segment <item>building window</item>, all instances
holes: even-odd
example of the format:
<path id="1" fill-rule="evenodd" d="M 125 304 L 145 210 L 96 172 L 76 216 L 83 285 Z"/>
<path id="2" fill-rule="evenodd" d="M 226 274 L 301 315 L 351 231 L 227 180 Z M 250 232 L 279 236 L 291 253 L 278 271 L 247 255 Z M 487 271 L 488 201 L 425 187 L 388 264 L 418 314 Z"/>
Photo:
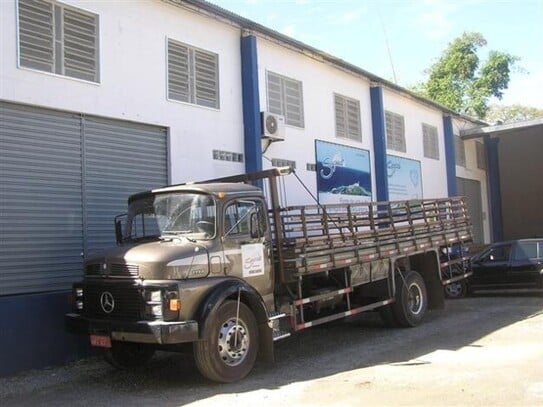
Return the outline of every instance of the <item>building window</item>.
<path id="1" fill-rule="evenodd" d="M 480 169 L 485 170 L 487 169 L 487 165 L 486 158 L 485 149 L 483 144 L 475 141 L 476 149 L 477 163 L 477 167 Z"/>
<path id="2" fill-rule="evenodd" d="M 405 130 L 404 117 L 398 114 L 392 112 L 386 111 L 385 114 L 386 136 L 387 140 L 387 148 L 393 150 L 401 152 L 406 152 Z"/>
<path id="3" fill-rule="evenodd" d="M 284 159 L 272 158 L 271 162 L 273 167 L 290 167 L 294 169 L 296 168 L 296 162 L 294 161 Z"/>
<path id="4" fill-rule="evenodd" d="M 312 163 L 306 163 L 306 170 L 309 171 L 315 172 L 316 170 L 316 164 Z"/>
<path id="5" fill-rule="evenodd" d="M 360 105 L 359 101 L 335 94 L 334 96 L 336 127 L 336 137 L 345 138 L 357 141 L 362 141 L 360 111 Z"/>
<path id="6" fill-rule="evenodd" d="M 455 135 L 455 149 L 456 161 L 456 165 L 464 167 L 466 167 L 466 158 L 464 142 L 460 137 Z"/>
<path id="7" fill-rule="evenodd" d="M 99 82 L 99 59 L 98 45 L 99 21 L 97 15 L 58 3 L 54 1 L 36 0 L 18 0 L 18 16 L 19 66 L 95 82 Z"/>
<path id="8" fill-rule="evenodd" d="M 304 128 L 303 99 L 302 82 L 287 78 L 274 73 L 267 72 L 267 86 L 268 108 L 269 112 L 284 116 L 286 124 L 302 128 Z"/>
<path id="9" fill-rule="evenodd" d="M 244 161 L 243 158 L 243 154 L 239 153 L 232 152 L 219 150 L 213 150 L 213 159 L 216 160 L 233 162 L 237 162 L 241 163 Z"/>
<path id="10" fill-rule="evenodd" d="M 439 145 L 437 127 L 435 127 L 424 123 L 422 124 L 423 138 L 423 143 L 424 157 L 439 160 Z"/>
<path id="11" fill-rule="evenodd" d="M 168 81 L 168 99 L 219 109 L 219 88 L 218 55 L 207 51 L 201 50 L 173 40 L 168 39 Z"/>

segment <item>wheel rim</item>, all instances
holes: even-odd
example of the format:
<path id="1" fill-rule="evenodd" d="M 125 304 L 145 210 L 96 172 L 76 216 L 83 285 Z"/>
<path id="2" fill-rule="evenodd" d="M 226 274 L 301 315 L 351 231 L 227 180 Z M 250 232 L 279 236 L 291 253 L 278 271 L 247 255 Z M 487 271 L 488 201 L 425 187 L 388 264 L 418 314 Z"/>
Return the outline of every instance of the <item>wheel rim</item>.
<path id="1" fill-rule="evenodd" d="M 236 319 L 232 318 L 224 322 L 219 330 L 218 341 L 218 351 L 221 359 L 227 366 L 236 366 L 243 362 L 247 354 L 249 348 L 250 340 L 249 334 L 244 322 L 238 319 L 238 324 L 236 324 Z"/>
<path id="2" fill-rule="evenodd" d="M 408 293 L 408 306 L 411 314 L 416 315 L 420 313 L 423 307 L 423 297 L 421 289 L 418 285 L 413 283 L 409 286 Z"/>

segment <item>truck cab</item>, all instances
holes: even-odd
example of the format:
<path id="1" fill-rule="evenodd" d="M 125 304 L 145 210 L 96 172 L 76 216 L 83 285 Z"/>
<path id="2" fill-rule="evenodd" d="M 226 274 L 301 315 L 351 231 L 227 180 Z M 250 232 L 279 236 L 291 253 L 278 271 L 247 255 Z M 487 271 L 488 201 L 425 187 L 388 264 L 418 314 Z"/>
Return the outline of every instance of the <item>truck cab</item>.
<path id="1" fill-rule="evenodd" d="M 68 328 L 74 332 L 90 335 L 91 345 L 105 348 L 106 359 L 118 368 L 130 367 L 148 359 L 154 350 L 161 347 L 201 341 L 206 336 L 206 325 L 214 322 L 216 309 L 230 298 L 239 303 L 241 296 L 248 309 L 245 313 L 245 333 L 238 330 L 240 310 L 236 309 L 238 322 L 224 332 L 235 339 L 235 344 L 223 346 L 228 364 L 235 367 L 248 357 L 254 359 L 256 352 L 251 347 L 251 355 L 240 345 L 250 340 L 256 342 L 256 329 L 260 330 L 260 337 L 271 337 L 267 314 L 274 308 L 271 236 L 266 204 L 261 189 L 244 184 L 211 183 L 173 186 L 136 194 L 128 198 L 128 213 L 116 217 L 115 224 L 118 246 L 86 260 L 84 280 L 74 285 L 75 311 L 66 316 Z M 225 315 L 225 321 L 230 321 L 231 315 Z"/>

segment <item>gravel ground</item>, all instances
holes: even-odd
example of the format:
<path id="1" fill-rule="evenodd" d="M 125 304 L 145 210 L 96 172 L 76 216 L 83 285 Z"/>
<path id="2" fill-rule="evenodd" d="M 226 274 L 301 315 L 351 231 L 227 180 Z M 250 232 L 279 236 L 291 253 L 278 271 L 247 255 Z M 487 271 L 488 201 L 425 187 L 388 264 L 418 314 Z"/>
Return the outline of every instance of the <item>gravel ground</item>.
<path id="1" fill-rule="evenodd" d="M 0 406 L 216 406 L 222 404 L 235 404 L 239 406 L 275 406 L 287 403 L 294 406 L 397 405 L 502 405 L 543 406 L 543 293 L 539 291 L 490 293 L 448 302 L 445 311 L 431 312 L 422 326 L 410 329 L 385 329 L 376 314 L 370 313 L 356 319 L 312 328 L 276 344 L 276 362 L 272 364 L 259 364 L 244 381 L 232 384 L 214 384 L 200 377 L 189 355 L 166 353 L 159 353 L 145 369 L 129 372 L 116 371 L 99 358 L 86 359 L 67 366 L 30 371 L 10 377 L 0 378 Z"/>

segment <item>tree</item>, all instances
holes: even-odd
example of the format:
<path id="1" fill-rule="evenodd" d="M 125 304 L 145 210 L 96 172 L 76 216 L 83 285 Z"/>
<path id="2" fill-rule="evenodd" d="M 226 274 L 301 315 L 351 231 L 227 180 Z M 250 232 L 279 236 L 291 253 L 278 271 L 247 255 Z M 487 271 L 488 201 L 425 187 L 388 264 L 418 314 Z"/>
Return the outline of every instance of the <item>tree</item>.
<path id="1" fill-rule="evenodd" d="M 490 123 L 511 123 L 521 121 L 543 118 L 543 109 L 519 105 L 502 106 L 498 105 L 490 105 L 486 115 L 485 120 Z"/>
<path id="2" fill-rule="evenodd" d="M 496 51 L 490 51 L 487 60 L 482 65 L 477 53 L 479 48 L 486 46 L 487 42 L 481 33 L 467 32 L 454 40 L 450 43 L 437 62 L 424 72 L 428 75 L 427 81 L 415 87 L 416 92 L 456 111 L 484 119 L 488 108 L 488 101 L 493 96 L 501 100 L 503 94 L 503 90 L 507 88 L 510 78 L 510 71 L 519 59 L 507 53 Z"/>

